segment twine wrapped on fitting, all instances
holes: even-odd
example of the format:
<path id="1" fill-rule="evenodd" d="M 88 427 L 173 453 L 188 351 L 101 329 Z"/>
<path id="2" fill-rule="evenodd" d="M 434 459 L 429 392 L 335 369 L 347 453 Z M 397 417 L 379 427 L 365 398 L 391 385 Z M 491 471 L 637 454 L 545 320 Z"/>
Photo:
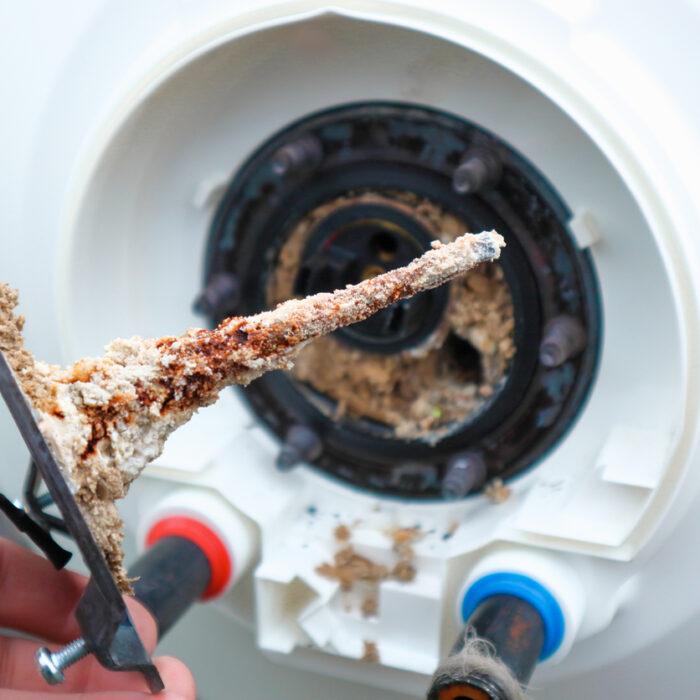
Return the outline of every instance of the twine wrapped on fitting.
<path id="1" fill-rule="evenodd" d="M 473 629 L 468 627 L 465 631 L 463 644 L 461 649 L 447 658 L 436 671 L 434 675 L 428 700 L 438 700 L 441 690 L 456 685 L 465 685 L 469 677 L 485 677 L 494 682 L 502 692 L 501 696 L 503 700 L 527 700 L 527 696 L 523 688 L 506 664 L 497 657 L 493 644 L 487 640 L 479 637 Z"/>

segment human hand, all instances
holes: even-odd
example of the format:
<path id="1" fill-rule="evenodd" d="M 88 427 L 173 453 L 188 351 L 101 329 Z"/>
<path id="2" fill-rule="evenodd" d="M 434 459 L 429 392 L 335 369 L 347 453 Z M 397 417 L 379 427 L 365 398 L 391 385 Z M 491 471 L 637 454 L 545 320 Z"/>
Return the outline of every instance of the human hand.
<path id="1" fill-rule="evenodd" d="M 81 634 L 73 612 L 86 585 L 86 578 L 68 571 L 56 571 L 48 561 L 11 542 L 0 538 L 0 628 L 16 630 L 36 636 L 56 647 L 78 638 Z M 92 657 L 88 657 L 66 671 L 66 681 L 58 687 L 49 686 L 41 677 L 33 659 L 39 644 L 30 640 L 0 635 L 0 697 L 4 700 L 140 700 L 152 698 L 141 675 L 129 672 L 111 672 L 105 669 Z M 155 697 L 159 700 L 195 700 L 196 689 L 192 675 L 183 663 L 171 656 L 154 659 L 165 685 L 165 691 Z M 130 614 L 149 653 L 154 650 L 157 640 L 156 624 L 150 614 L 135 599 L 126 599 Z"/>

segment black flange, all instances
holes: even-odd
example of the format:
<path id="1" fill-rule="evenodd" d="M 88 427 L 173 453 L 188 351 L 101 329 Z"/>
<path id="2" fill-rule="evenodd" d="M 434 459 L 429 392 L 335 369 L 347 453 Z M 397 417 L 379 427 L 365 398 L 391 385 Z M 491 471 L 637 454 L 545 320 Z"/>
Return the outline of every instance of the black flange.
<path id="1" fill-rule="evenodd" d="M 336 108 L 306 117 L 271 137 L 251 156 L 234 177 L 214 217 L 206 263 L 206 283 L 223 273 L 234 274 L 240 286 L 235 314 L 256 313 L 267 306 L 266 290 L 280 251 L 291 231 L 312 210 L 337 198 L 365 193 L 411 192 L 464 220 L 472 231 L 496 228 L 508 241 L 500 262 L 514 303 L 516 352 L 504 383 L 479 412 L 437 439 L 398 440 L 390 428 L 367 419 L 333 419 L 318 407 L 324 399 L 282 371 L 263 376 L 242 391 L 257 415 L 282 439 L 292 425 L 307 425 L 322 439 L 323 451 L 312 462 L 324 471 L 357 486 L 400 496 L 440 497 L 443 477 L 452 456 L 469 451 L 480 453 L 490 477 L 508 478 L 528 468 L 550 450 L 572 425 L 588 394 L 597 364 L 601 324 L 598 288 L 589 254 L 578 249 L 566 226 L 571 214 L 547 180 L 508 144 L 480 127 L 450 114 L 405 104 L 365 103 Z M 375 219 L 360 210 L 348 214 L 349 221 L 323 223 L 308 242 L 297 291 L 312 292 L 379 271 L 383 255 L 401 252 L 398 265 L 414 246 L 424 246 L 419 225 L 383 215 Z M 393 352 L 421 340 L 441 313 L 440 293 L 433 295 L 428 309 L 420 299 L 394 319 L 391 312 L 341 333 L 345 341 L 376 352 Z M 543 334 L 554 318 L 573 318 L 586 337 L 581 349 L 554 367 L 540 361 Z M 489 161 L 477 187 L 455 187 L 455 173 L 460 167 L 475 170 L 474 155 L 486 153 Z M 352 245 L 339 234 L 344 225 L 354 228 Z M 289 166 L 280 174 L 280 153 L 287 153 Z"/>

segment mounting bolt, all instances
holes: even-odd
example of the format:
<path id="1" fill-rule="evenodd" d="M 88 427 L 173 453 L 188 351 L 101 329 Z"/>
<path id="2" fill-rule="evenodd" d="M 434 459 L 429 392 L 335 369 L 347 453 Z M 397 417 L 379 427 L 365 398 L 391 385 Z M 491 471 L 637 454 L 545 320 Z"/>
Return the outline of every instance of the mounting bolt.
<path id="1" fill-rule="evenodd" d="M 323 154 L 323 148 L 321 143 L 318 138 L 309 134 L 283 146 L 275 152 L 272 158 L 272 169 L 275 174 L 280 177 L 284 176 L 293 171 L 303 168 L 312 168 L 317 166 L 321 162 Z"/>
<path id="2" fill-rule="evenodd" d="M 557 367 L 578 354 L 585 348 L 587 337 L 584 326 L 577 318 L 567 315 L 562 315 L 554 318 L 546 325 L 542 342 L 540 346 L 539 357 L 541 364 L 549 368 Z"/>
<path id="3" fill-rule="evenodd" d="M 237 276 L 230 272 L 220 272 L 212 275 L 205 288 L 194 301 L 193 310 L 200 315 L 214 317 L 219 317 L 232 311 L 239 299 L 240 283 Z"/>
<path id="4" fill-rule="evenodd" d="M 303 461 L 313 461 L 321 455 L 323 448 L 322 441 L 316 432 L 307 426 L 300 424 L 296 424 L 291 426 L 287 432 L 281 449 L 276 460 L 276 467 L 281 471 L 288 471 Z"/>
<path id="5" fill-rule="evenodd" d="M 475 148 L 468 150 L 454 171 L 452 178 L 453 189 L 460 194 L 474 194 L 496 184 L 500 178 L 502 171 L 501 160 L 494 151 L 484 148 Z"/>
<path id="6" fill-rule="evenodd" d="M 89 654 L 89 650 L 84 639 L 80 638 L 75 640 L 56 652 L 51 652 L 47 647 L 42 647 L 37 651 L 35 656 L 37 664 L 42 676 L 47 683 L 51 685 L 56 685 L 62 683 L 65 679 L 63 670 L 76 663 Z"/>
<path id="7" fill-rule="evenodd" d="M 443 498 L 447 500 L 455 500 L 463 497 L 483 484 L 486 479 L 487 473 L 486 464 L 481 454 L 474 451 L 455 454 L 448 460 L 441 488 Z"/>

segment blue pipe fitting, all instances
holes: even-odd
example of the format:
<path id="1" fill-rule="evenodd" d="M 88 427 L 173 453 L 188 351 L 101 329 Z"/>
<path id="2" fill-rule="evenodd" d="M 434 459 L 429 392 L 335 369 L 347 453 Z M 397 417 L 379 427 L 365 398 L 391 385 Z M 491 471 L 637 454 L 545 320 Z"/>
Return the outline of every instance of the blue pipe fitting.
<path id="1" fill-rule="evenodd" d="M 543 661 L 552 656 L 559 648 L 565 636 L 565 618 L 559 603 L 547 588 L 531 577 L 513 572 L 503 571 L 486 575 L 473 582 L 465 593 L 461 607 L 462 618 L 465 623 L 481 603 L 488 598 L 498 595 L 509 595 L 520 598 L 531 605 L 542 618 L 544 629 L 544 643 L 539 659 Z"/>

